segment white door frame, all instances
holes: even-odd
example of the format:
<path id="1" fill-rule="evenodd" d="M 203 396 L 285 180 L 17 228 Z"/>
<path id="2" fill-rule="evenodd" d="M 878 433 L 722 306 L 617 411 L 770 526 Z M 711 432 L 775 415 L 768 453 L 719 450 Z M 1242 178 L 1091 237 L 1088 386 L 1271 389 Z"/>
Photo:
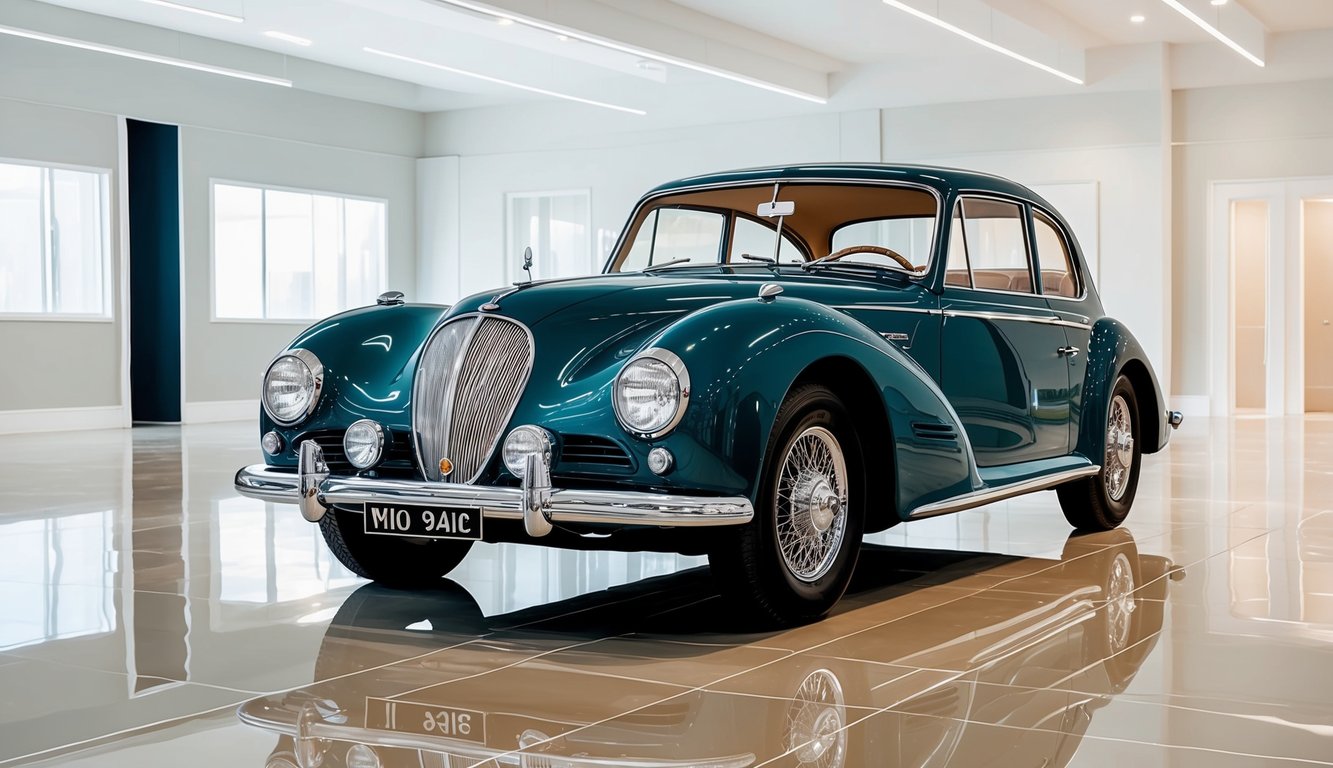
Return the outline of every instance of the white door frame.
<path id="1" fill-rule="evenodd" d="M 1210 187 L 1207 287 L 1208 302 L 1211 415 L 1228 416 L 1234 412 L 1235 344 L 1233 322 L 1234 301 L 1231 205 L 1237 201 L 1263 201 L 1269 204 L 1269 217 L 1266 302 L 1266 414 L 1275 415 L 1304 413 L 1304 303 L 1303 200 L 1314 198 L 1333 198 L 1333 178 L 1312 178 L 1214 182 Z"/>

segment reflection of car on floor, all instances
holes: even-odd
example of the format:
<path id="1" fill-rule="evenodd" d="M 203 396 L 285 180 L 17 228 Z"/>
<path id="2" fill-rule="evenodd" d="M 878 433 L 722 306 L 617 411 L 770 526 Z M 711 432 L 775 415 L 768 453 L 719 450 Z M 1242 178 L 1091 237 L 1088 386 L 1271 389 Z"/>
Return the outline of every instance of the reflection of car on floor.
<path id="1" fill-rule="evenodd" d="M 315 670 L 320 681 L 308 689 L 251 700 L 238 710 L 242 722 L 281 734 L 268 766 L 467 766 L 484 759 L 535 768 L 608 766 L 741 768 L 784 756 L 783 763 L 834 768 L 865 763 L 908 765 L 1065 765 L 1097 709 L 1126 688 L 1152 649 L 1161 626 L 1170 563 L 1161 557 L 1140 556 L 1128 534 L 1110 546 L 1054 564 L 1028 583 L 1033 592 L 1007 591 L 983 602 L 946 603 L 793 655 L 775 654 L 771 663 L 751 673 L 764 636 L 747 645 L 712 645 L 632 638 L 580 647 L 581 634 L 486 629 L 537 620 L 539 615 L 484 617 L 461 588 L 439 596 L 383 597 L 372 584 L 349 597 L 328 631 Z M 856 725 L 870 710 L 888 710 Z M 674 681 L 691 687 L 672 687 L 654 681 Z"/>
<path id="2" fill-rule="evenodd" d="M 738 171 L 668 183 L 647 194 L 635 209 L 601 276 L 526 282 L 466 298 L 453 307 L 404 304 L 401 292 L 383 295 L 379 306 L 344 312 L 306 330 L 272 362 L 264 378 L 261 430 L 265 462 L 239 470 L 236 490 L 269 501 L 298 503 L 340 560 L 357 574 L 396 586 L 437 585 L 479 538 L 589 547 L 582 534 L 596 534 L 604 547 L 704 553 L 737 605 L 777 624 L 817 619 L 838 600 L 852 577 L 862 536 L 901 522 L 968 509 L 1016 495 L 1055 488 L 1067 519 L 1079 529 L 1106 530 L 1121 524 L 1134 499 L 1142 455 L 1161 450 L 1181 415 L 1168 411 L 1146 355 L 1127 328 L 1105 314 L 1077 242 L 1058 212 L 1029 189 L 1001 178 L 951 169 L 877 165 L 827 165 Z"/>

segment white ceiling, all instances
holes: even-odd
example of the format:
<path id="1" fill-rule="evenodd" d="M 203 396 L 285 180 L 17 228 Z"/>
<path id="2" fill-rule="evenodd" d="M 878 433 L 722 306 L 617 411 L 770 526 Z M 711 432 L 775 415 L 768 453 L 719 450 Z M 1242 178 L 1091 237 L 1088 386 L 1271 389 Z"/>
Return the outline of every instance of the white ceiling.
<path id="1" fill-rule="evenodd" d="M 527 0 L 486 0 L 493 8 L 531 10 L 546 28 L 497 23 L 496 18 L 451 5 L 452 0 L 172 0 L 179 3 L 245 18 L 241 24 L 137 0 L 41 0 L 48 4 L 119 19 L 98 32 L 106 43 L 137 39 L 125 21 L 267 51 L 265 73 L 272 74 L 273 52 L 414 85 L 367 96 L 363 83 L 355 96 L 424 112 L 553 99 L 549 96 L 426 66 L 430 62 L 568 96 L 652 112 L 683 115 L 720 104 L 739 115 L 822 109 L 821 105 L 646 57 L 637 50 L 699 64 L 772 87 L 828 96 L 832 108 L 847 109 L 927 100 L 943 88 L 956 99 L 1064 92 L 1073 87 L 1037 70 L 999 56 L 874 0 L 562 0 L 558 3 Z M 1159 0 L 986 0 L 992 7 L 1068 45 L 1089 49 L 1157 42 L 1215 45 L 1207 35 Z M 1229 0 L 1243 5 L 1275 32 L 1333 29 L 1333 0 Z M 552 28 L 586 34 L 628 51 L 577 40 L 560 41 Z M 313 40 L 308 48 L 263 35 L 272 30 Z M 179 56 L 189 59 L 195 38 L 181 37 Z M 366 52 L 367 47 L 415 59 L 411 62 Z M 1145 24 L 1130 24 L 1133 12 L 1148 16 Z M 959 81 L 973 86 L 974 94 L 957 90 Z M 74 35 L 61 29 L 45 29 L 49 33 Z"/>

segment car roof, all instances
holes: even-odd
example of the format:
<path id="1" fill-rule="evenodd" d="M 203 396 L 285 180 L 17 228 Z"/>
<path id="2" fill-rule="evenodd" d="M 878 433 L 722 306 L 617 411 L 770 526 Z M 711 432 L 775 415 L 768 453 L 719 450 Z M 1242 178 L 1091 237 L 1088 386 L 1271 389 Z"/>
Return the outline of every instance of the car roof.
<path id="1" fill-rule="evenodd" d="M 647 196 L 705 186 L 781 179 L 796 180 L 805 179 L 861 181 L 896 181 L 923 184 L 944 192 L 962 190 L 983 191 L 1005 194 L 1037 202 L 1051 210 L 1050 204 L 1026 187 L 1008 179 L 990 174 L 948 167 L 906 164 L 864 163 L 821 163 L 786 166 L 775 166 L 743 169 L 705 174 L 676 180 L 659 185 L 649 192 Z"/>

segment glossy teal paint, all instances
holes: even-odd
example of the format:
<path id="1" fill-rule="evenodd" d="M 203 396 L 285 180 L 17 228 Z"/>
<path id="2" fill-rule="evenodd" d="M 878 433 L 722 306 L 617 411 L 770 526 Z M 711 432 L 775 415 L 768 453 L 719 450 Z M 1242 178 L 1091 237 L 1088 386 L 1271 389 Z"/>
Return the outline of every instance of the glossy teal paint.
<path id="1" fill-rule="evenodd" d="M 1141 348 L 1121 325 L 1105 316 L 1076 242 L 1072 244 L 1087 295 L 1077 301 L 953 292 L 943 286 L 947 216 L 936 234 L 933 266 L 924 276 L 753 265 L 698 265 L 651 274 L 627 273 L 505 287 L 463 299 L 451 309 L 410 305 L 356 310 L 314 325 L 291 344 L 314 351 L 325 365 L 325 390 L 314 417 L 293 429 L 277 428 L 289 449 L 269 463 L 294 466 L 296 442 L 319 430 L 339 432 L 357 418 L 374 418 L 387 425 L 400 450 L 410 447 L 412 379 L 419 349 L 436 324 L 483 311 L 512 318 L 530 328 L 535 344 L 533 372 L 509 426 L 539 424 L 557 434 L 607 437 L 627 449 L 631 467 L 594 470 L 556 464 L 555 481 L 562 486 L 755 495 L 774 414 L 800 373 L 830 360 L 847 364 L 873 388 L 881 414 L 858 414 L 858 423 L 887 425 L 861 438 L 886 447 L 871 475 L 894 473 L 892 510 L 904 520 L 912 508 L 992 485 L 1099 461 L 1109 389 L 1121 371 L 1133 372 L 1144 412 L 1154 410 L 1144 450 L 1165 444 L 1164 401 Z M 1040 206 L 1068 229 L 1053 208 L 1019 184 L 980 173 L 911 166 L 815 165 L 717 174 L 663 185 L 643 199 L 701 186 L 803 179 L 903 182 L 930 187 L 949 211 L 960 191 L 981 191 Z M 641 440 L 620 429 L 611 405 L 611 384 L 626 360 L 652 345 L 672 350 L 685 361 L 693 385 L 689 405 L 677 430 L 658 440 Z M 1091 330 L 1008 321 L 970 324 L 947 311 L 1011 312 L 1023 311 L 1091 326 Z M 646 470 L 646 453 L 661 444 L 677 458 L 674 470 L 661 478 Z M 995 413 L 1020 440 L 984 440 L 976 424 Z M 495 456 L 477 482 L 517 485 Z M 1069 342 L 1085 352 L 1073 361 L 1056 357 L 1054 348 Z M 772 302 L 756 298 L 764 283 L 779 283 L 784 292 Z"/>
<path id="2" fill-rule="evenodd" d="M 388 429 L 390 442 L 410 446 L 411 423 L 410 408 L 413 375 L 420 347 L 447 308 L 428 304 L 360 308 L 336 315 L 313 325 L 295 338 L 287 349 L 303 348 L 315 354 L 324 367 L 324 385 L 316 410 L 308 420 L 289 428 L 275 424 L 261 407 L 261 434 L 273 428 L 283 437 L 284 450 L 277 456 L 264 456 L 269 465 L 295 467 L 297 460 L 296 445 L 308 435 L 328 430 L 342 430 L 360 418 L 374 418 Z"/>

